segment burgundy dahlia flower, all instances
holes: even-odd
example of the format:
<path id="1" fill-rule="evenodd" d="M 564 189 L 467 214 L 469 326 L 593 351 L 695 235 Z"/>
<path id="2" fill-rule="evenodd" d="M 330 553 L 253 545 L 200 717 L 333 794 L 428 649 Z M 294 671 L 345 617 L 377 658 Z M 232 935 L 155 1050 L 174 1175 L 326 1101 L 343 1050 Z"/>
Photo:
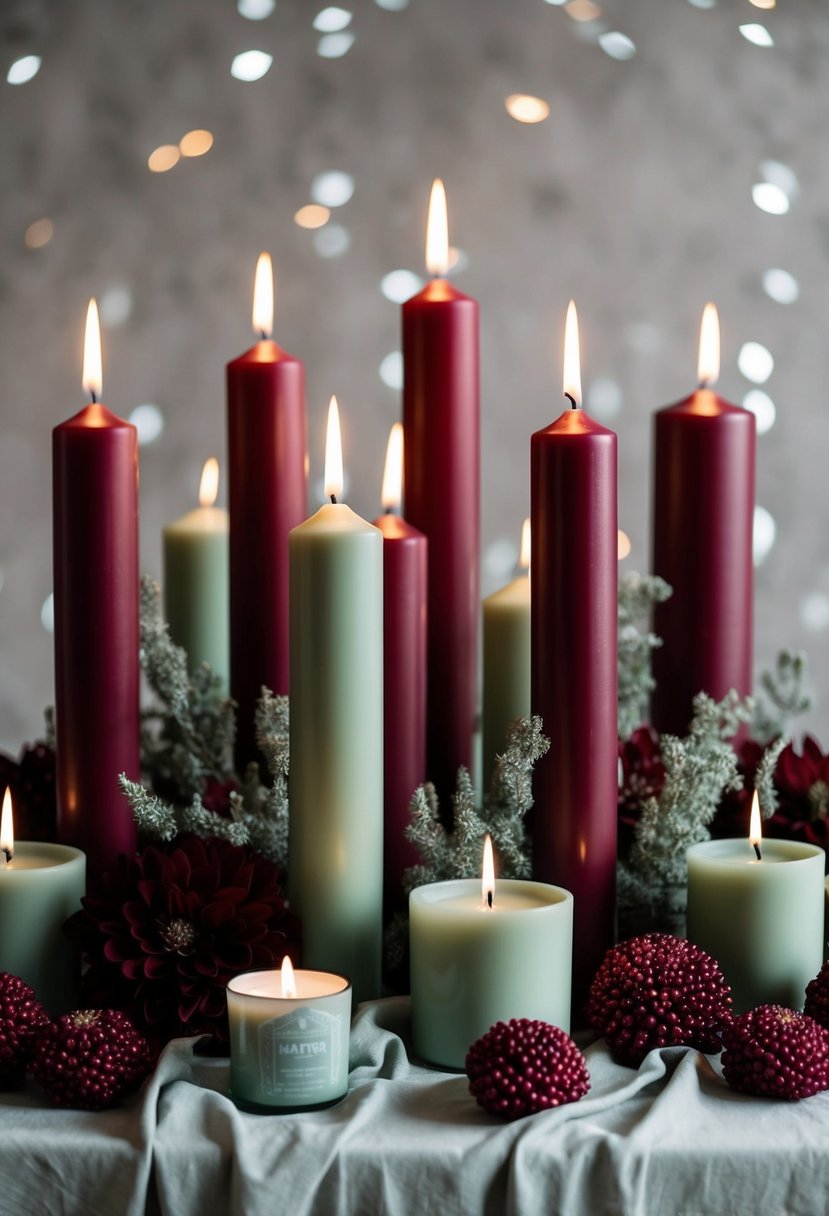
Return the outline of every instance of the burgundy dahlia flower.
<path id="1" fill-rule="evenodd" d="M 116 870 L 106 875 L 95 894 L 83 898 L 83 910 L 67 921 L 66 934 L 82 948 L 88 966 L 82 982 L 82 1000 L 90 1006 L 121 1009 L 157 1047 L 174 1037 L 209 1033 L 226 1043 L 228 1035 L 225 991 L 228 980 L 246 970 L 279 966 L 286 951 L 297 956 L 298 920 L 288 911 L 279 888 L 276 866 L 250 850 L 222 840 L 185 836 L 166 851 L 151 845 L 132 857 L 121 855 Z"/>

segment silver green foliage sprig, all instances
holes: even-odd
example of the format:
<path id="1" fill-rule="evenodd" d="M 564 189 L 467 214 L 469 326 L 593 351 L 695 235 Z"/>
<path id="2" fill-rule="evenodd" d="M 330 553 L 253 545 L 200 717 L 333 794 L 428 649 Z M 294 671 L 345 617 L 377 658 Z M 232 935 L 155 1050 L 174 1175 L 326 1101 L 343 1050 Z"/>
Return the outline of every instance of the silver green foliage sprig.
<path id="1" fill-rule="evenodd" d="M 671 586 L 660 577 L 632 572 L 619 579 L 618 590 L 618 733 L 620 738 L 626 738 L 648 718 L 649 700 L 655 684 L 652 674 L 652 654 L 654 649 L 662 644 L 661 639 L 649 629 L 642 631 L 640 625 L 642 621 L 649 620 L 654 607 L 668 599 L 672 593 Z"/>
<path id="2" fill-rule="evenodd" d="M 229 819 L 205 807 L 201 798 L 205 783 L 210 777 L 222 783 L 233 781 L 232 748 L 235 729 L 234 702 L 221 693 L 221 680 L 205 665 L 189 674 L 184 650 L 173 643 L 161 613 L 159 586 L 145 576 L 141 589 L 141 662 L 148 683 L 158 702 L 145 716 L 142 740 L 142 768 L 146 785 L 131 781 L 122 773 L 120 781 L 140 832 L 151 839 L 168 842 L 185 833 L 224 838 L 235 844 L 246 844 L 284 869 L 288 862 L 289 698 L 275 695 L 263 687 L 255 712 L 256 743 L 268 767 L 270 782 L 263 782 L 258 763 L 250 763 L 241 781 L 241 789 L 229 793 L 230 815 Z"/>

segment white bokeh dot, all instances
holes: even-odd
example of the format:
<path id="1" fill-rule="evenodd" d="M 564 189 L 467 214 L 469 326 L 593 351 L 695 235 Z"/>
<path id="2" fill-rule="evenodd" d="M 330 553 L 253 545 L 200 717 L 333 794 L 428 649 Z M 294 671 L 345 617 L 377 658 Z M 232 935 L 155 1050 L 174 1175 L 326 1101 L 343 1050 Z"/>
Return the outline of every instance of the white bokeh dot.
<path id="1" fill-rule="evenodd" d="M 789 272 L 780 268 L 772 268 L 764 272 L 762 282 L 765 293 L 774 301 L 781 304 L 791 304 L 798 300 L 800 292 L 798 280 Z"/>
<path id="2" fill-rule="evenodd" d="M 41 57 L 34 55 L 27 55 L 13 62 L 8 69 L 6 79 L 9 84 L 16 85 L 21 85 L 28 82 L 37 75 L 42 63 Z"/>
<path id="3" fill-rule="evenodd" d="M 773 548 L 776 537 L 776 523 L 770 512 L 765 508 L 758 505 L 754 509 L 753 528 L 753 559 L 755 567 L 763 564 Z"/>
<path id="4" fill-rule="evenodd" d="M 328 59 L 335 59 L 343 57 L 351 48 L 355 41 L 355 35 L 348 31 L 326 34 L 321 37 L 317 46 L 317 52 L 319 56 Z"/>
<path id="5" fill-rule="evenodd" d="M 786 214 L 790 208 L 790 201 L 788 195 L 776 184 L 769 182 L 756 183 L 752 188 L 752 198 L 756 206 L 768 214 L 777 215 Z"/>
<path id="6" fill-rule="evenodd" d="M 310 195 L 314 203 L 331 208 L 335 208 L 345 205 L 352 198 L 355 188 L 355 183 L 352 175 L 338 170 L 332 170 L 316 175 L 311 184 Z"/>
<path id="7" fill-rule="evenodd" d="M 44 630 L 49 634 L 54 634 L 54 600 L 53 593 L 50 592 L 42 604 L 40 615 L 41 623 Z"/>
<path id="8" fill-rule="evenodd" d="M 421 277 L 406 269 L 396 269 L 386 274 L 381 281 L 380 286 L 381 292 L 385 298 L 395 303 L 403 303 L 422 289 L 423 281 Z"/>
<path id="9" fill-rule="evenodd" d="M 829 596 L 822 592 L 813 592 L 806 595 L 801 601 L 799 611 L 800 620 L 806 628 L 815 632 L 819 632 L 829 628 Z"/>
<path id="10" fill-rule="evenodd" d="M 316 251 L 321 257 L 332 258 L 343 255 L 350 248 L 350 236 L 348 230 L 341 225 L 331 224 L 316 231 L 313 238 L 313 243 Z"/>
<path id="11" fill-rule="evenodd" d="M 739 31 L 746 40 L 756 46 L 768 48 L 774 45 L 773 39 L 767 28 L 761 24 L 757 23 L 747 23 L 739 25 Z"/>
<path id="12" fill-rule="evenodd" d="M 240 15 L 250 20 L 263 20 L 270 16 L 275 8 L 276 0 L 238 0 L 237 9 Z"/>
<path id="13" fill-rule="evenodd" d="M 100 320 L 107 327 L 114 328 L 124 324 L 130 317 L 132 310 L 132 294 L 129 288 L 123 285 L 115 285 L 105 290 L 100 297 L 99 306 Z"/>
<path id="14" fill-rule="evenodd" d="M 589 412 L 599 420 L 608 420 L 614 418 L 621 411 L 624 401 L 622 389 L 616 381 L 608 377 L 599 377 L 589 384 L 586 395 L 586 404 Z"/>
<path id="15" fill-rule="evenodd" d="M 601 48 L 609 57 L 619 61 L 624 61 L 633 57 L 636 52 L 636 47 L 633 41 L 626 35 L 618 31 L 610 31 L 600 35 L 598 40 Z"/>
<path id="16" fill-rule="evenodd" d="M 141 447 L 147 445 L 158 439 L 163 432 L 164 426 L 164 420 L 162 412 L 158 406 L 152 403 L 142 403 L 134 408 L 129 415 L 128 421 L 134 425 L 138 433 L 138 442 Z"/>
<path id="17" fill-rule="evenodd" d="M 251 82 L 261 79 L 269 70 L 273 61 L 273 56 L 264 51 L 253 49 L 236 55 L 232 61 L 231 68 L 231 75 L 235 78 L 242 81 Z"/>
<path id="18" fill-rule="evenodd" d="M 776 186 L 790 199 L 796 198 L 799 193 L 799 182 L 797 176 L 792 168 L 784 163 L 774 160 L 765 160 L 760 163 L 760 168 L 763 180 Z"/>
<path id="19" fill-rule="evenodd" d="M 315 30 L 322 33 L 332 33 L 344 30 L 352 21 L 352 12 L 337 6 L 330 6 L 320 11 L 315 17 L 312 24 Z"/>
<path id="20" fill-rule="evenodd" d="M 743 344 L 739 352 L 737 361 L 739 370 L 744 377 L 754 383 L 760 385 L 764 384 L 772 374 L 774 367 L 774 360 L 770 351 L 764 346 L 757 342 L 750 341 Z"/>
<path id="21" fill-rule="evenodd" d="M 401 390 L 403 386 L 403 357 L 401 351 L 392 351 L 381 360 L 379 367 L 379 376 L 383 383 L 392 389 Z"/>
<path id="22" fill-rule="evenodd" d="M 408 7 L 410 0 L 374 0 L 378 7 L 385 10 L 394 12 L 401 11 Z"/>
<path id="23" fill-rule="evenodd" d="M 742 405 L 755 415 L 757 433 L 761 435 L 770 431 L 774 424 L 776 417 L 776 407 L 770 396 L 761 389 L 751 389 L 743 398 Z"/>

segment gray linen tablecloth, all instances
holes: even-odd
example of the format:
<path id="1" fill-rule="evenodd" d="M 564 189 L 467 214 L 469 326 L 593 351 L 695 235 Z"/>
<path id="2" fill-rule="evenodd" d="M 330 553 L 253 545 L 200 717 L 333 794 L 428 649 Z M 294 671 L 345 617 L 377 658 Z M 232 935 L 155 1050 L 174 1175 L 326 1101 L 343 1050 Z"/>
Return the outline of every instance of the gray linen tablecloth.
<path id="1" fill-rule="evenodd" d="M 720 1216 L 824 1216 L 829 1208 L 829 1092 L 794 1105 L 740 1097 L 724 1086 L 715 1061 L 683 1047 L 652 1052 L 637 1072 L 614 1064 L 602 1042 L 586 1049 L 593 1087 L 579 1103 L 506 1125 L 484 1113 L 469 1096 L 465 1077 L 416 1065 L 407 1052 L 409 1000 L 398 998 L 363 1006 L 352 1027 L 350 1091 L 344 1102 L 328 1110 L 288 1116 L 260 1116 L 239 1112 L 228 1097 L 229 1062 L 195 1056 L 190 1040 L 170 1043 L 144 1090 L 123 1108 L 98 1114 L 56 1111 L 46 1106 L 33 1087 L 3 1097 L 0 1106 L 0 1211 L 26 1216 L 120 1216 L 147 1212 L 171 1216 L 337 1216 L 474 1216 L 478 1213 L 529 1216 Z"/>

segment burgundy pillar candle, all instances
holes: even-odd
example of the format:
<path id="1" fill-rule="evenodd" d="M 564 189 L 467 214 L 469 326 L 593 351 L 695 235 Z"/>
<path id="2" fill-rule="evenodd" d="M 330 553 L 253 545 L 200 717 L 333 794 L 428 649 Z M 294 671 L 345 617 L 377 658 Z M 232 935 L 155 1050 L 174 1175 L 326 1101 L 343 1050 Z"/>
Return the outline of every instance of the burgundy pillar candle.
<path id="1" fill-rule="evenodd" d="M 425 535 L 394 512 L 400 509 L 403 453 L 403 427 L 396 422 L 389 437 L 382 494 L 383 515 L 372 522 L 383 533 L 384 597 L 384 901 L 388 913 L 403 902 L 403 872 L 420 861 L 418 850 L 405 837 L 404 832 L 410 821 L 409 807 L 414 790 L 426 780 L 427 543 Z"/>
<path id="2" fill-rule="evenodd" d="M 445 200 L 442 183 L 433 186 L 427 241 L 427 265 L 434 278 L 423 290 L 403 305 L 404 406 L 406 518 L 428 538 L 428 662 L 427 775 L 437 788 L 445 811 L 461 764 L 471 770 L 477 696 L 480 540 L 479 310 L 476 301 L 456 290 L 444 277 L 449 266 Z"/>
<path id="3" fill-rule="evenodd" d="M 257 755 L 254 726 L 255 706 L 263 684 L 276 694 L 289 693 L 288 576 L 288 533 L 307 517 L 307 436 L 303 364 L 280 348 L 270 337 L 273 318 L 273 284 L 270 257 L 263 253 L 257 265 L 253 323 L 261 338 L 254 347 L 227 365 L 227 393 L 230 598 L 230 687 L 238 706 L 236 756 L 239 772 Z"/>
<path id="4" fill-rule="evenodd" d="M 100 344 L 97 309 L 93 300 L 88 311 L 83 383 L 93 402 L 53 431 L 53 540 L 58 824 L 60 840 L 86 852 L 90 879 L 112 865 L 120 852 L 134 851 L 136 839 L 133 815 L 117 781 L 123 771 L 133 780 L 140 780 L 138 520 L 138 454 L 136 429 L 101 405 Z"/>
<path id="5" fill-rule="evenodd" d="M 569 307 L 565 361 L 565 393 L 575 405 L 531 439 L 531 696 L 533 713 L 540 715 L 551 748 L 537 764 L 534 777 L 533 866 L 535 879 L 565 886 L 574 896 L 574 1016 L 577 1020 L 592 977 L 614 938 L 617 800 L 617 436 L 577 408 L 580 400 L 577 327 L 573 303 Z"/>
<path id="6" fill-rule="evenodd" d="M 685 736 L 691 719 L 693 697 L 701 690 L 720 701 L 732 688 L 744 697 L 752 691 L 753 634 L 753 576 L 752 539 L 755 493 L 756 432 L 754 415 L 724 400 L 712 390 L 719 371 L 719 327 L 715 308 L 709 304 L 704 312 L 700 346 L 699 389 L 684 400 L 656 412 L 654 436 L 653 545 L 652 569 L 673 587 L 673 596 L 654 610 L 653 627 L 664 644 L 654 652 L 653 671 L 656 683 L 651 706 L 652 723 L 657 730 Z"/>

